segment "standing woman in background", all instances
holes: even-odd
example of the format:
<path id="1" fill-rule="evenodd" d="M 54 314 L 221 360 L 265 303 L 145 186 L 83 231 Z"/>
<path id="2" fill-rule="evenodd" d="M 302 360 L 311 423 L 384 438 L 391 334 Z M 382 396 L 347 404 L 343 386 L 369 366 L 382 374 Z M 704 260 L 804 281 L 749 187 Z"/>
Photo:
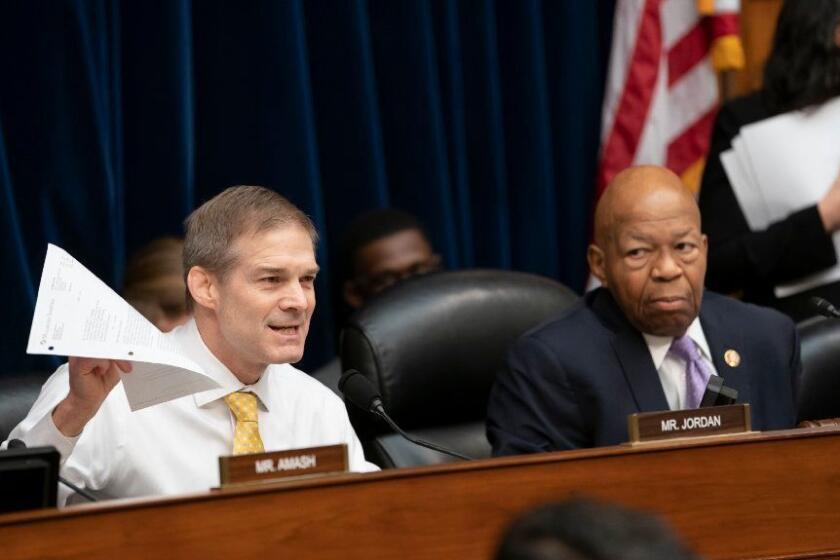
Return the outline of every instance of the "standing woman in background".
<path id="1" fill-rule="evenodd" d="M 763 88 L 753 94 L 725 103 L 715 121 L 710 150 L 702 181 L 699 199 L 704 231 L 710 240 L 706 286 L 715 291 L 739 295 L 746 301 L 774 307 L 799 320 L 815 314 L 809 300 L 816 295 L 840 302 L 840 281 L 783 298 L 775 298 L 774 286 L 812 274 L 838 263 L 831 235 L 840 228 L 840 174 L 817 204 L 797 211 L 761 230 L 751 231 L 720 161 L 720 154 L 731 147 L 731 142 L 743 126 L 783 113 L 820 105 L 840 94 L 840 0 L 787 0 L 782 7 L 777 24 L 772 50 L 765 65 Z"/>
<path id="2" fill-rule="evenodd" d="M 192 316 L 187 306 L 183 267 L 183 239 L 173 237 L 163 237 L 154 240 L 133 254 L 127 263 L 124 280 L 123 295 L 126 301 L 163 332 L 167 332 L 184 323 Z"/>

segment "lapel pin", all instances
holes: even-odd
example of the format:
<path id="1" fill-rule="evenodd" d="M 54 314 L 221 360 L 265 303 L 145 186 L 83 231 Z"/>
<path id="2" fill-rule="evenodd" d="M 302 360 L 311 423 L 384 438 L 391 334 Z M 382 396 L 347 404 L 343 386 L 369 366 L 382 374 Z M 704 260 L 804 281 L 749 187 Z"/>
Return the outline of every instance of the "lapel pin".
<path id="1" fill-rule="evenodd" d="M 741 361 L 741 357 L 737 351 L 733 349 L 728 349 L 724 354 L 724 360 L 727 365 L 733 368 L 738 367 Z"/>

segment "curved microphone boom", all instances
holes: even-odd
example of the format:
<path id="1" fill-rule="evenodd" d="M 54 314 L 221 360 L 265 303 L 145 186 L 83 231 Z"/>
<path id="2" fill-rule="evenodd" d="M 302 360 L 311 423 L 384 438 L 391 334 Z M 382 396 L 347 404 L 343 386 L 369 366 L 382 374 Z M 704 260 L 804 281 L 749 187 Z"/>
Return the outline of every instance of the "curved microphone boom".
<path id="1" fill-rule="evenodd" d="M 369 380 L 356 370 L 350 369 L 343 373 L 338 384 L 339 391 L 343 394 L 345 398 L 356 406 L 381 418 L 402 437 L 415 444 L 450 456 L 465 460 L 472 460 L 472 458 L 425 441 L 412 437 L 405 432 L 389 417 L 384 408 L 381 397 Z"/>
<path id="2" fill-rule="evenodd" d="M 824 298 L 815 296 L 809 299 L 816 311 L 822 316 L 830 318 L 840 318 L 840 311 L 834 305 Z"/>

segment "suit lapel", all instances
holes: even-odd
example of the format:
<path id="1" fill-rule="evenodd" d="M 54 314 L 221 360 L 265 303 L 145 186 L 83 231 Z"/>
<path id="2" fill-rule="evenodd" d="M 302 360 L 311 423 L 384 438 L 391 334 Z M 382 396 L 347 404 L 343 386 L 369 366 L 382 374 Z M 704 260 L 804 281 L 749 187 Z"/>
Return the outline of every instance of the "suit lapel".
<path id="1" fill-rule="evenodd" d="M 727 328 L 725 308 L 713 295 L 704 297 L 700 315 L 700 321 L 711 352 L 714 365 L 717 372 L 725 381 L 725 385 L 738 391 L 738 403 L 750 403 L 750 363 L 744 363 L 745 351 L 742 334 L 737 329 Z M 734 350 L 742 357 L 741 363 L 736 367 L 729 366 L 724 359 L 724 354 L 730 350 Z"/>
<path id="2" fill-rule="evenodd" d="M 642 335 L 628 322 L 610 294 L 605 289 L 599 289 L 600 293 L 593 295 L 593 309 L 615 334 L 611 342 L 621 365 L 625 377 L 639 411 L 657 411 L 669 409 L 659 376 L 654 366 L 652 358 Z"/>
<path id="3" fill-rule="evenodd" d="M 613 341 L 613 345 L 621 363 L 623 372 L 637 405 L 639 411 L 655 411 L 668 410 L 669 408 L 658 373 L 654 366 L 652 358 L 643 338 L 636 330 L 619 332 Z"/>

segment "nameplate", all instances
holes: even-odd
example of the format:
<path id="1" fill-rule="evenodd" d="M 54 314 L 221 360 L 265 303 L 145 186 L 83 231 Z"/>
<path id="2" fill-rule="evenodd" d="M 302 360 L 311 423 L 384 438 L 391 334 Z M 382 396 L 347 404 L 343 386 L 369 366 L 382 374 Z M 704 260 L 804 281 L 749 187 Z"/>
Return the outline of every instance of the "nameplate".
<path id="1" fill-rule="evenodd" d="M 749 403 L 732 405 L 673 411 L 668 411 L 632 414 L 628 416 L 628 423 L 630 442 L 634 443 L 692 437 L 742 433 L 751 432 L 751 416 Z"/>
<path id="2" fill-rule="evenodd" d="M 348 472 L 348 463 L 347 446 L 343 444 L 281 451 L 219 457 L 221 487 L 226 486 L 262 482 L 293 477 L 342 472 Z"/>

